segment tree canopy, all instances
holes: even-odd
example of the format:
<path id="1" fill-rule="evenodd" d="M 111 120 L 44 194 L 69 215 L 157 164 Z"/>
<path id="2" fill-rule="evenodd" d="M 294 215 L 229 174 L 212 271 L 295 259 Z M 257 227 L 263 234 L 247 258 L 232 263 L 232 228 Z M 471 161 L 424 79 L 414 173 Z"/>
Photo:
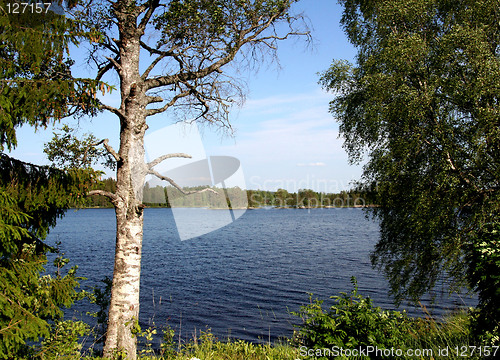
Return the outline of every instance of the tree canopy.
<path id="1" fill-rule="evenodd" d="M 368 160 L 364 168 L 364 185 L 377 190 L 379 207 L 373 210 L 381 222 L 381 238 L 372 256 L 373 264 L 384 269 L 390 281 L 392 293 L 398 302 L 407 299 L 416 300 L 424 293 L 432 289 L 438 279 L 450 279 L 454 289 L 465 283 L 479 292 L 480 301 L 490 320 L 499 318 L 499 293 L 494 294 L 484 286 L 488 281 L 498 289 L 500 276 L 498 233 L 491 229 L 498 228 L 500 207 L 500 57 L 500 9 L 498 1 L 463 0 L 459 1 L 435 0 L 375 1 L 341 0 L 344 9 L 342 24 L 349 39 L 358 49 L 356 64 L 336 60 L 322 75 L 321 82 L 325 88 L 334 92 L 336 97 L 331 103 L 331 111 L 338 119 L 345 146 L 352 162 L 360 162 L 366 155 Z M 477 246 L 487 239 L 490 256 L 485 256 Z M 488 269 L 488 273 L 477 273 L 481 269 Z"/>
<path id="2" fill-rule="evenodd" d="M 0 29 L 0 150 L 13 148 L 17 143 L 15 129 L 22 124 L 38 127 L 45 127 L 52 121 L 59 120 L 67 116 L 95 115 L 97 111 L 96 104 L 96 94 L 98 90 L 105 91 L 110 89 L 103 83 L 92 79 L 74 78 L 71 73 L 71 66 L 75 63 L 69 56 L 69 46 L 78 44 L 83 39 L 92 39 L 97 36 L 95 30 L 84 30 L 82 24 L 52 11 L 17 13 L 6 12 L 6 4 L 14 1 L 0 0 Z"/>

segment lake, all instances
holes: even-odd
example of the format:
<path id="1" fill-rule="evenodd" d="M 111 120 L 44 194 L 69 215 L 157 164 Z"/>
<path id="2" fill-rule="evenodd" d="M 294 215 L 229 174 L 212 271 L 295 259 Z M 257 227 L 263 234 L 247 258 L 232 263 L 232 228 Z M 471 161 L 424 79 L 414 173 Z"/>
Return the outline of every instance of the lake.
<path id="1" fill-rule="evenodd" d="M 294 325 L 301 320 L 289 314 L 310 301 L 308 293 L 326 300 L 342 291 L 349 292 L 352 288 L 350 280 L 353 275 L 357 277 L 360 294 L 373 298 L 375 305 L 388 309 L 394 307 L 388 295 L 388 283 L 382 275 L 371 267 L 369 256 L 379 237 L 377 222 L 366 218 L 364 210 L 357 208 L 316 209 L 263 209 L 249 210 L 230 224 L 213 232 L 185 241 L 179 239 L 171 209 L 148 207 L 145 211 L 142 267 L 140 323 L 142 327 L 154 324 L 160 328 L 167 323 L 185 338 L 191 337 L 194 331 L 210 329 L 219 338 L 235 337 L 254 342 L 274 340 L 282 336 L 291 337 Z M 76 211 L 70 210 L 50 233 L 48 243 L 62 242 L 61 249 L 79 269 L 77 273 L 89 280 L 82 282 L 82 288 L 89 289 L 106 276 L 112 277 L 115 236 L 114 209 L 84 209 Z M 438 303 L 428 308 L 437 316 L 464 304 L 459 296 L 447 298 L 446 294 L 438 294 Z M 87 302 L 74 306 L 73 317 L 87 319 L 84 313 L 92 308 Z M 195 209 L 181 209 L 186 212 L 209 218 L 221 210 Z M 422 315 L 422 310 L 409 307 L 410 314 Z"/>

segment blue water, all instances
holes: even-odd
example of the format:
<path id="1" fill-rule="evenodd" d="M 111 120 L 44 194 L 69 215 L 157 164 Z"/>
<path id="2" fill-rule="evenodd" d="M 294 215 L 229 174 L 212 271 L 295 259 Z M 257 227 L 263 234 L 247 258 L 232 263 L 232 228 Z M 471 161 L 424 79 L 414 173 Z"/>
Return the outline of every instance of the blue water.
<path id="1" fill-rule="evenodd" d="M 379 236 L 377 223 L 366 218 L 362 209 L 266 209 L 251 210 L 229 225 L 218 230 L 190 240 L 181 241 L 177 233 L 171 210 L 147 208 L 145 214 L 141 290 L 140 324 L 144 326 L 153 325 L 160 327 L 167 323 L 185 338 L 191 337 L 195 330 L 205 330 L 208 326 L 218 338 L 236 337 L 250 341 L 271 341 L 282 336 L 291 337 L 294 324 L 299 324 L 301 320 L 289 314 L 310 301 L 308 293 L 325 300 L 339 292 L 351 290 L 350 277 L 357 276 L 360 294 L 371 297 L 376 305 L 387 309 L 394 308 L 388 294 L 388 284 L 383 275 L 371 268 L 369 256 Z M 115 233 L 114 209 L 86 209 L 77 211 L 69 211 L 51 232 L 48 242 L 62 241 L 61 250 L 79 267 L 78 274 L 89 279 L 82 282 L 82 287 L 88 289 L 106 276 L 111 277 L 113 268 Z M 462 304 L 460 297 L 448 298 L 445 293 L 431 309 L 437 316 Z M 92 309 L 88 303 L 82 303 L 73 309 L 72 316 L 85 318 L 85 312 Z M 214 216 L 218 210 L 196 209 L 184 209 L 207 217 Z M 421 309 L 408 308 L 411 314 L 422 315 Z"/>

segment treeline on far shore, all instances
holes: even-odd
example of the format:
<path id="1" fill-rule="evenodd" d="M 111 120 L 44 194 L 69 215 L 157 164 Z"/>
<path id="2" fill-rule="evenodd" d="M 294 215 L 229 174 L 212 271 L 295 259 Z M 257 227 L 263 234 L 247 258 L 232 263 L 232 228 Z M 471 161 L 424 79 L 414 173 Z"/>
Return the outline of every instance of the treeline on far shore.
<path id="1" fill-rule="evenodd" d="M 317 192 L 310 189 L 301 189 L 296 192 L 289 192 L 283 188 L 276 191 L 254 190 L 245 190 L 238 187 L 226 188 L 211 187 L 209 191 L 206 186 L 188 187 L 183 188 L 185 194 L 173 186 L 157 186 L 151 187 L 147 182 L 143 190 L 143 204 L 149 207 L 188 207 L 229 208 L 237 209 L 270 207 L 283 208 L 330 208 L 376 206 L 373 194 L 355 189 L 333 193 Z M 108 198 L 102 196 L 94 195 L 86 198 L 78 207 L 91 208 L 109 208 L 113 207 Z M 111 192 L 116 191 L 116 180 L 109 178 L 100 182 L 97 188 Z"/>

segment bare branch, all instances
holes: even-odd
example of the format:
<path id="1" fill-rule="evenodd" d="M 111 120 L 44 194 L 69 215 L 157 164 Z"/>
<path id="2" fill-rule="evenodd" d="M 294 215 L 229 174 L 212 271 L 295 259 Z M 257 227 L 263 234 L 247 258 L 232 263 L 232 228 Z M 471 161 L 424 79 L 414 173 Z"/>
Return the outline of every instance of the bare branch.
<path id="1" fill-rule="evenodd" d="M 97 142 L 88 144 L 84 152 L 83 158 L 81 162 L 83 165 L 86 162 L 88 154 L 90 147 L 94 147 L 98 146 L 102 144 L 108 152 L 108 153 L 112 155 L 115 160 L 117 161 L 119 160 L 119 156 L 116 152 L 109 144 L 109 139 L 106 138 Z"/>
<path id="2" fill-rule="evenodd" d="M 148 99 L 148 104 L 162 102 L 165 100 L 160 96 L 150 96 L 146 95 L 146 96 Z"/>
<path id="3" fill-rule="evenodd" d="M 150 73 L 159 62 L 167 56 L 168 55 L 163 54 L 161 55 L 160 55 L 156 58 L 155 58 L 144 72 L 141 77 L 144 81 L 148 77 Z"/>
<path id="4" fill-rule="evenodd" d="M 91 190 L 86 194 L 87 196 L 98 195 L 104 196 L 108 198 L 113 202 L 114 202 L 118 201 L 119 197 L 115 194 L 104 190 Z"/>
<path id="5" fill-rule="evenodd" d="M 113 68 L 114 65 L 115 64 L 110 61 L 108 62 L 107 62 L 105 66 L 99 69 L 98 74 L 97 72 L 96 80 L 100 80 L 106 72 L 107 72 Z M 117 62 L 118 64 L 119 57 L 117 56 L 114 59 L 116 64 Z"/>
<path id="6" fill-rule="evenodd" d="M 172 75 L 161 76 L 154 78 L 148 79 L 145 81 L 146 89 L 150 90 L 151 89 L 164 86 L 190 81 L 200 78 L 202 78 L 214 72 L 218 71 L 221 67 L 230 62 L 235 58 L 237 51 L 233 50 L 226 56 L 206 67 L 195 71 L 187 71 Z"/>
<path id="7" fill-rule="evenodd" d="M 272 49 L 277 49 L 271 42 L 283 40 L 287 39 L 291 36 L 309 35 L 309 32 L 291 32 L 283 36 L 273 35 L 258 37 L 273 24 L 273 22 L 283 14 L 276 14 L 268 19 L 264 24 L 256 25 L 241 30 L 236 38 L 229 43 L 225 43 L 224 50 L 220 48 L 212 48 L 207 56 L 200 59 L 199 64 L 200 65 L 197 69 L 189 68 L 186 71 L 183 67 L 184 63 L 180 61 L 178 57 L 187 54 L 188 50 L 184 48 L 181 54 L 153 49 L 142 43 L 140 44 L 151 53 L 174 57 L 179 63 L 180 69 L 178 73 L 169 75 L 165 75 L 145 80 L 146 89 L 150 89 L 191 81 L 205 77 L 215 72 L 221 72 L 222 67 L 234 60 L 235 56 L 242 47 L 250 43 L 255 45 L 262 44 Z M 222 51 L 224 52 L 218 55 L 219 59 L 204 67 L 200 66 L 207 60 L 210 60 L 214 54 L 211 52 L 218 52 Z"/>
<path id="8" fill-rule="evenodd" d="M 143 33 L 151 17 L 154 12 L 159 6 L 159 0 L 150 0 L 147 6 L 147 10 L 138 27 L 138 30 L 142 33 Z"/>
<path id="9" fill-rule="evenodd" d="M 109 139 L 105 138 L 107 139 L 102 140 L 103 145 L 106 149 L 113 157 L 116 161 L 118 161 L 120 160 L 120 156 L 118 154 L 109 144 Z"/>
<path id="10" fill-rule="evenodd" d="M 109 50 L 117 55 L 119 55 L 119 50 L 110 42 L 108 37 L 106 35 L 106 37 L 108 41 L 107 43 L 100 43 L 101 46 Z M 116 43 L 115 39 L 112 39 L 112 41 Z"/>
<path id="11" fill-rule="evenodd" d="M 115 114 L 121 118 L 122 117 L 122 113 L 121 110 L 111 106 L 104 104 L 100 103 L 102 104 L 99 105 L 101 109 L 110 111 L 111 112 Z"/>
<path id="12" fill-rule="evenodd" d="M 190 91 L 185 91 L 181 93 L 176 95 L 166 104 L 163 107 L 154 109 L 147 109 L 146 112 L 146 116 L 151 116 L 163 112 L 173 105 L 181 98 L 186 97 L 190 95 Z M 151 101 L 154 102 L 159 102 L 157 101 Z M 156 97 L 152 99 L 157 99 Z"/>
<path id="13" fill-rule="evenodd" d="M 149 170 L 163 161 L 170 158 L 192 158 L 192 156 L 184 153 L 173 153 L 169 154 L 163 155 L 148 163 L 147 166 L 147 167 Z"/>
<path id="14" fill-rule="evenodd" d="M 158 55 L 171 56 L 175 54 L 171 51 L 164 51 L 154 48 L 151 47 L 144 42 L 142 41 L 140 41 L 140 45 L 151 54 L 156 54 Z"/>
<path id="15" fill-rule="evenodd" d="M 182 193 L 185 195 L 195 194 L 196 193 L 200 193 L 208 191 L 214 193 L 218 195 L 219 193 L 216 191 L 210 188 L 206 188 L 201 190 L 191 191 L 186 191 L 181 187 L 172 179 L 166 176 L 159 174 L 157 171 L 153 170 L 149 170 L 148 174 L 154 175 L 155 176 L 162 180 L 164 180 L 168 182 Z"/>
<path id="16" fill-rule="evenodd" d="M 108 57 L 104 57 L 109 60 L 118 72 L 120 72 L 122 71 L 122 67 L 121 66 L 118 62 L 118 59 L 115 60 L 115 58 Z"/>

